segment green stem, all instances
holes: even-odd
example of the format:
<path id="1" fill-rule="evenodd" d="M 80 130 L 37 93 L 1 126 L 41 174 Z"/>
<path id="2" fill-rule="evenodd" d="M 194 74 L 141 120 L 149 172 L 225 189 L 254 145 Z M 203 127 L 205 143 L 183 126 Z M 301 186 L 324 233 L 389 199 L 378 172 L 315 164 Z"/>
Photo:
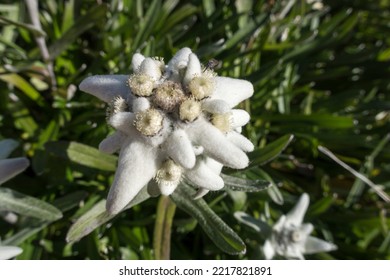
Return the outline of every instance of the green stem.
<path id="1" fill-rule="evenodd" d="M 158 203 L 156 215 L 156 219 L 154 231 L 154 243 L 153 245 L 154 249 L 155 259 L 160 260 L 170 260 L 171 231 L 173 219 L 175 213 L 176 205 L 171 201 L 169 197 L 165 196 L 161 196 Z"/>

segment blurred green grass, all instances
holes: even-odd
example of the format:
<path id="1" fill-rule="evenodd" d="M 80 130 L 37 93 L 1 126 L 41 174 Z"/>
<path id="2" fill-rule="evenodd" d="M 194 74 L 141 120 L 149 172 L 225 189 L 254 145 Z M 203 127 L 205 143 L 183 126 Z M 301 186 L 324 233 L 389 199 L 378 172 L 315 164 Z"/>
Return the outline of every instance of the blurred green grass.
<path id="1" fill-rule="evenodd" d="M 340 250 L 331 253 L 306 256 L 315 259 L 390 259 L 389 206 L 363 183 L 319 151 L 318 144 L 327 147 L 342 160 L 388 192 L 390 185 L 389 142 L 390 120 L 390 0 L 346 1 L 305 1 L 301 0 L 269 1 L 238 0 L 234 1 L 123 0 L 101 1 L 39 1 L 39 16 L 50 56 L 48 61 L 43 60 L 34 38 L 42 34 L 33 29 L 24 2 L 4 0 L 0 6 L 0 139 L 10 138 L 19 141 L 22 146 L 12 155 L 28 157 L 33 164 L 27 171 L 3 186 L 50 202 L 64 212 L 64 218 L 50 224 L 43 224 L 36 220 L 22 217 L 17 224 L 11 226 L 0 220 L 0 235 L 3 240 L 18 234 L 12 242 L 25 250 L 19 259 L 153 259 L 153 231 L 157 199 L 151 199 L 124 213 L 76 243 L 66 244 L 65 236 L 72 223 L 106 195 L 113 177 L 112 170 L 62 157 L 70 140 L 94 147 L 110 132 L 105 122 L 104 105 L 98 100 L 78 90 L 77 86 L 86 76 L 106 73 L 129 74 L 132 53 L 139 51 L 145 55 L 166 57 L 166 61 L 179 49 L 188 45 L 205 64 L 211 57 L 223 62 L 217 71 L 218 75 L 249 79 L 255 86 L 255 96 L 239 106 L 251 113 L 251 121 L 243 131 L 259 150 L 288 133 L 296 136 L 280 156 L 264 165 L 255 164 L 237 175 L 255 179 L 270 177 L 279 184 L 285 203 L 281 206 L 272 201 L 266 192 L 247 195 L 240 192 L 211 193 L 206 198 L 214 211 L 241 236 L 247 245 L 247 255 L 232 256 L 222 253 L 187 214 L 178 210 L 174 219 L 173 230 L 175 237 L 171 250 L 172 259 L 251 259 L 259 257 L 258 248 L 264 240 L 234 219 L 234 211 L 245 211 L 254 216 L 275 220 L 290 209 L 302 192 L 308 192 L 312 201 L 306 219 L 315 225 L 315 234 L 336 244 Z M 54 68 L 56 87 L 52 82 L 48 69 L 50 62 Z M 252 158 L 254 162 L 262 153 L 254 152 Z"/>

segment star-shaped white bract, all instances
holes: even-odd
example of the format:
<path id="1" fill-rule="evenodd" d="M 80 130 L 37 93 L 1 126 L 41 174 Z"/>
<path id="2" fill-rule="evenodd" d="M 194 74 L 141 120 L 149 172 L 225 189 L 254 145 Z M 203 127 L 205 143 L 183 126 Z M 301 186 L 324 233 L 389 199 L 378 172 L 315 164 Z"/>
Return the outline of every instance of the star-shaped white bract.
<path id="1" fill-rule="evenodd" d="M 309 196 L 305 193 L 303 193 L 294 208 L 286 215 L 282 215 L 272 228 L 267 225 L 264 221 L 257 220 L 242 212 L 236 212 L 235 217 L 244 223 L 267 236 L 267 239 L 264 244 L 263 249 L 264 255 L 266 259 L 271 259 L 276 255 L 291 259 L 304 259 L 304 254 L 311 254 L 321 252 L 326 252 L 336 250 L 337 246 L 333 244 L 309 235 L 313 230 L 313 225 L 309 223 L 302 223 L 309 204 Z"/>
<path id="2" fill-rule="evenodd" d="M 95 96 L 109 104 L 107 121 L 116 131 L 101 142 L 98 149 L 107 153 L 119 152 L 119 159 L 114 181 L 110 189 L 106 206 L 108 213 L 115 214 L 119 212 L 147 185 L 150 195 L 170 195 L 184 177 L 198 188 L 197 199 L 211 190 L 219 190 L 225 185 L 220 175 L 223 166 L 239 169 L 245 168 L 249 162 L 246 152 L 253 151 L 254 145 L 241 134 L 241 128 L 249 121 L 250 115 L 243 110 L 232 108 L 253 94 L 253 86 L 249 81 L 217 76 L 213 71 L 202 66 L 197 56 L 188 48 L 183 48 L 165 65 L 162 59 L 145 57 L 137 52 L 132 59 L 132 75 L 103 75 L 88 77 L 80 85 L 80 89 Z"/>

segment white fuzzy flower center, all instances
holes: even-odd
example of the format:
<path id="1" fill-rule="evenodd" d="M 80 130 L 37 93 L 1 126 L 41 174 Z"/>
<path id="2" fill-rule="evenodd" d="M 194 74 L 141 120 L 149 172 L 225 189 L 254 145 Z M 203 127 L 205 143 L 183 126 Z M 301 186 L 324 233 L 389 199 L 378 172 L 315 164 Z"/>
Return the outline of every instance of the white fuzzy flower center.
<path id="1" fill-rule="evenodd" d="M 213 91 L 214 91 L 215 85 L 213 78 L 213 72 L 206 70 L 207 71 L 203 72 L 201 76 L 197 76 L 192 79 L 188 85 L 188 88 L 194 98 L 198 100 L 201 100 L 208 97 L 212 95 Z"/>
<path id="2" fill-rule="evenodd" d="M 142 134 L 146 136 L 153 136 L 157 134 L 162 128 L 163 124 L 163 117 L 159 111 L 155 109 L 152 108 L 138 113 L 136 115 L 135 128 Z"/>
<path id="3" fill-rule="evenodd" d="M 154 87 L 154 83 L 153 78 L 146 74 L 140 74 L 134 74 L 130 76 L 128 80 L 128 84 L 133 94 L 137 96 L 150 96 L 152 93 Z"/>
<path id="4" fill-rule="evenodd" d="M 168 112 L 172 112 L 178 104 L 179 105 L 185 98 L 185 96 L 181 86 L 181 84 L 170 81 L 166 81 L 168 82 L 165 82 L 156 89 L 152 98 L 152 101 L 154 105 Z"/>
<path id="5" fill-rule="evenodd" d="M 201 107 L 201 103 L 193 99 L 187 99 L 180 105 L 179 114 L 181 120 L 191 122 L 198 118 L 202 111 Z"/>
<path id="6" fill-rule="evenodd" d="M 222 132 L 225 133 L 230 132 L 232 129 L 232 115 L 229 111 L 228 113 L 222 114 L 214 114 L 211 119 L 211 123 Z"/>

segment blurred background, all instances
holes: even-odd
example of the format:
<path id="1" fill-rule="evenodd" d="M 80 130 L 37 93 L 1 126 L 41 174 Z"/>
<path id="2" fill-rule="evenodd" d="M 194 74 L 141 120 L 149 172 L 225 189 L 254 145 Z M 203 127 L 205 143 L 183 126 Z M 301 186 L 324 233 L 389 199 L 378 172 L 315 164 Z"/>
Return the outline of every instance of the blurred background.
<path id="1" fill-rule="evenodd" d="M 173 219 L 171 259 L 256 259 L 262 257 L 260 249 L 265 239 L 251 228 L 239 223 L 232 215 L 239 210 L 272 223 L 292 208 L 301 194 L 309 193 L 311 202 L 305 221 L 315 225 L 313 235 L 336 244 L 338 251 L 305 256 L 310 259 L 390 259 L 390 206 L 368 185 L 317 148 L 322 145 L 387 195 L 390 185 L 390 0 L 281 0 L 181 1 L 177 0 L 39 1 L 37 12 L 23 1 L 2 0 L 0 6 L 0 140 L 13 138 L 19 145 L 9 157 L 27 157 L 30 161 L 29 169 L 0 186 L 53 205 L 63 213 L 63 218 L 41 219 L 20 214 L 13 221 L 0 219 L 0 237 L 4 243 L 21 247 L 24 252 L 17 259 L 153 259 L 153 236 L 158 198 L 150 199 L 117 216 L 77 242 L 66 243 L 66 235 L 71 225 L 107 194 L 115 171 L 115 157 L 103 157 L 95 150 L 110 131 L 105 120 L 105 103 L 78 90 L 79 83 L 88 75 L 105 74 L 129 74 L 132 55 L 136 52 L 149 56 L 161 56 L 167 61 L 182 47 L 190 47 L 205 65 L 212 58 L 221 62 L 215 70 L 218 75 L 246 79 L 252 82 L 255 88 L 254 96 L 238 106 L 251 113 L 251 120 L 243 132 L 255 145 L 256 149 L 250 156 L 252 163 L 245 171 L 225 170 L 230 174 L 250 179 L 263 179 L 271 182 L 278 191 L 266 191 L 251 193 L 227 191 L 209 193 L 205 198 L 210 208 L 239 235 L 247 246 L 247 254 L 227 255 L 215 245 L 191 216 L 178 208 Z"/>

